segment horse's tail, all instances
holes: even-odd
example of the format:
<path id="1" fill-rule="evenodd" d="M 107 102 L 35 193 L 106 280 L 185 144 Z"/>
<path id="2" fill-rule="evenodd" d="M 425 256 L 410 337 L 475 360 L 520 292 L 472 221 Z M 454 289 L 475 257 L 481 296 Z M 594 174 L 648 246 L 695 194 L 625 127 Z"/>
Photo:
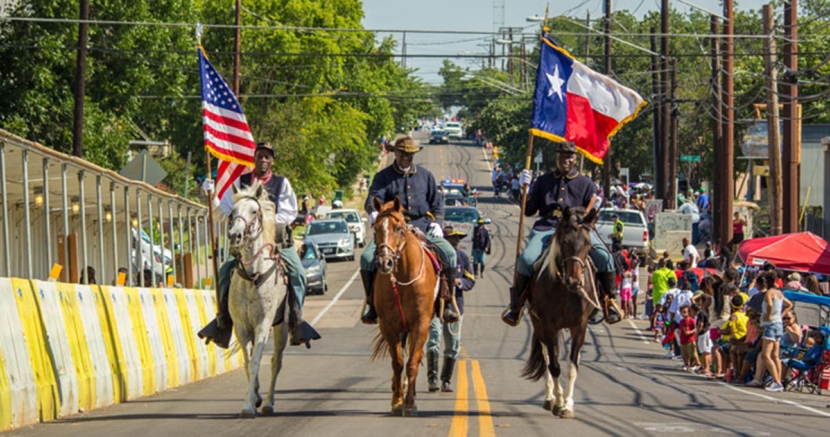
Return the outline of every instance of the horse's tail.
<path id="1" fill-rule="evenodd" d="M 532 342 L 530 355 L 525 365 L 521 376 L 529 380 L 537 381 L 543 377 L 548 369 L 543 350 L 543 344 L 534 336 Z"/>
<path id="2" fill-rule="evenodd" d="M 372 361 L 386 358 L 388 355 L 388 345 L 385 338 L 381 332 L 378 332 L 374 340 L 373 344 Z"/>

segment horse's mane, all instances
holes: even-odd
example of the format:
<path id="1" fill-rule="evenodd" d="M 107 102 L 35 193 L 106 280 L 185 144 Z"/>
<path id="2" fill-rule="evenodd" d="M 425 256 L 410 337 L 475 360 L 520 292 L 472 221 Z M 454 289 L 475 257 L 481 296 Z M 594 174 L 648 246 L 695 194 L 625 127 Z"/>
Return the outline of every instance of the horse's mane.
<path id="1" fill-rule="evenodd" d="M 263 238 L 265 242 L 271 242 L 275 241 L 276 225 L 276 205 L 270 199 L 267 191 L 257 178 L 253 178 L 254 180 L 250 186 L 237 189 L 232 198 L 234 204 L 244 198 L 255 198 L 260 205 L 262 212 Z M 260 185 L 262 189 L 258 198 L 256 195 L 257 189 Z"/>

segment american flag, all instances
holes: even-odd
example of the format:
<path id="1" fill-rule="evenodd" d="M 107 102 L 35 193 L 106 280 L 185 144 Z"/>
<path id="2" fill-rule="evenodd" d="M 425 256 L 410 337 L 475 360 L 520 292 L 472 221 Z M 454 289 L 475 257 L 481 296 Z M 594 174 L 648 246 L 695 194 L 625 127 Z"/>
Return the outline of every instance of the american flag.
<path id="1" fill-rule="evenodd" d="M 202 103 L 205 146 L 210 154 L 218 158 L 220 162 L 217 172 L 217 181 L 215 186 L 217 199 L 221 199 L 225 192 L 241 174 L 251 171 L 254 164 L 255 143 L 244 114 L 236 98 L 224 80 L 207 59 L 201 46 L 198 51 L 202 92 Z"/>

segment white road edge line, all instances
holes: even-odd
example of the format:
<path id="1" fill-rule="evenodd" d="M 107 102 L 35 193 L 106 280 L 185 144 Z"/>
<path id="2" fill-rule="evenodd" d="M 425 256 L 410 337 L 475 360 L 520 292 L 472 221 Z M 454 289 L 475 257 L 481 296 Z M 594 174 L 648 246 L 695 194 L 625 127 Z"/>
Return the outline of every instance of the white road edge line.
<path id="1" fill-rule="evenodd" d="M 345 292 L 349 288 L 359 275 L 360 270 L 358 269 L 349 280 L 334 297 L 323 309 L 311 322 L 311 325 L 316 325 L 319 320 L 323 317 L 328 310 L 334 306 L 334 305 Z"/>
<path id="2" fill-rule="evenodd" d="M 637 333 L 641 339 L 645 344 L 650 344 L 653 342 L 648 341 L 643 332 L 636 325 L 631 319 L 627 319 L 630 325 Z"/>
<path id="3" fill-rule="evenodd" d="M 772 397 L 746 390 L 741 389 L 733 386 L 726 383 L 720 382 L 719 384 L 732 390 L 751 395 L 755 396 L 774 402 L 779 403 L 783 403 L 800 408 L 813 413 L 830 418 L 830 414 L 801 404 L 793 401 L 777 398 Z"/>

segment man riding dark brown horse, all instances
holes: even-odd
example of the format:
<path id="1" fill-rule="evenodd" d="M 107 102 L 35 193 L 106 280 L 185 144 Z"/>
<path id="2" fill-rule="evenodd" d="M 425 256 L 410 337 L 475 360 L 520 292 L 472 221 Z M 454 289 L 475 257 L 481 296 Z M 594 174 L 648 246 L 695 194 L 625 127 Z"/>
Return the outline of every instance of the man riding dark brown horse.
<path id="1" fill-rule="evenodd" d="M 538 178 L 532 188 L 532 194 L 528 196 L 525 208 L 525 216 L 531 217 L 538 213 L 541 217 L 535 223 L 527 244 L 517 262 L 517 274 L 513 285 L 510 290 L 510 304 L 501 319 L 511 327 L 519 324 L 521 296 L 534 274 L 534 264 L 542 254 L 557 226 L 566 208 L 598 206 L 596 185 L 587 177 L 581 174 L 575 168 L 577 150 L 574 144 L 570 142 L 559 143 L 557 151 L 557 169 Z M 616 299 L 616 277 L 613 259 L 609 251 L 596 232 L 591 232 L 592 247 L 589 254 L 598 271 L 597 275 L 603 294 L 611 300 Z M 618 310 L 610 304 L 606 321 L 611 324 L 621 320 Z M 530 170 L 523 170 L 521 177 L 521 184 L 526 185 L 532 180 Z"/>

